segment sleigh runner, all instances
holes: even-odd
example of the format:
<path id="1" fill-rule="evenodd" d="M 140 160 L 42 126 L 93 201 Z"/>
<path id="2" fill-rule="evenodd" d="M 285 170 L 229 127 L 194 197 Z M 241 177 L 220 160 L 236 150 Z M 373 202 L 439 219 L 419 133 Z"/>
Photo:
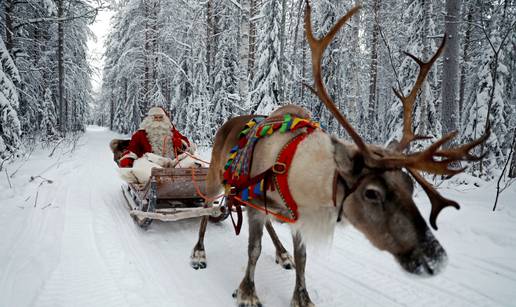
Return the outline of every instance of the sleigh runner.
<path id="1" fill-rule="evenodd" d="M 229 213 L 223 199 L 216 201 L 213 206 L 206 207 L 205 199 L 201 196 L 206 194 L 206 176 L 209 168 L 203 167 L 197 168 L 152 168 L 150 179 L 145 183 L 123 183 L 122 190 L 130 214 L 138 225 L 143 228 L 147 228 L 155 220 L 159 220 L 165 222 L 175 221 L 204 216 L 208 216 L 211 222 L 219 222 L 227 218 Z M 115 161 L 117 161 L 117 154 L 124 146 L 128 142 L 120 141 L 116 147 L 112 148 L 115 155 Z"/>

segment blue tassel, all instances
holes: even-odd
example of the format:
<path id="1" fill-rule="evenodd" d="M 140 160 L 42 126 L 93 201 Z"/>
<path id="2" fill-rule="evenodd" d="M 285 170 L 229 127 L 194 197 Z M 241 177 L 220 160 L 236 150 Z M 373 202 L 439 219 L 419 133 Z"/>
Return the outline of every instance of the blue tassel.
<path id="1" fill-rule="evenodd" d="M 256 195 L 262 195 L 261 183 L 263 182 L 260 182 L 258 183 L 254 186 L 253 193 Z"/>
<path id="2" fill-rule="evenodd" d="M 242 198 L 242 200 L 247 201 L 248 201 L 249 197 L 249 192 L 248 188 L 244 188 L 246 189 L 242 190 L 241 196 Z"/>

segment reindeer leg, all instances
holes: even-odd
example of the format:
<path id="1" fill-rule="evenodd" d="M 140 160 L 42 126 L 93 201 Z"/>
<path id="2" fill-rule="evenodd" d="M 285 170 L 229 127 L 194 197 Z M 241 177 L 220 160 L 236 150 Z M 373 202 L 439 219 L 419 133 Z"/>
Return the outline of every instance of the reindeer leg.
<path id="1" fill-rule="evenodd" d="M 191 266 L 195 269 L 203 269 L 207 267 L 206 256 L 204 245 L 204 238 L 207 226 L 208 220 L 208 216 L 203 216 L 201 220 L 199 231 L 199 236 L 198 241 L 195 246 L 192 253 L 190 262 Z"/>
<path id="2" fill-rule="evenodd" d="M 206 255 L 204 245 L 204 238 L 206 231 L 209 218 L 208 216 L 203 216 L 200 223 L 199 232 L 199 237 L 197 242 L 193 249 L 190 262 L 191 266 L 195 269 L 205 269 L 207 266 Z M 206 184 L 207 194 L 209 198 L 215 197 L 220 191 L 222 187 L 221 184 L 221 176 L 215 167 L 210 167 L 206 180 Z M 210 201 L 205 203 L 205 207 L 212 207 L 214 203 Z"/>
<path id="3" fill-rule="evenodd" d="M 294 292 L 293 297 L 291 303 L 291 307 L 315 307 L 310 298 L 306 289 L 305 280 L 306 251 L 306 248 L 303 242 L 302 242 L 300 234 L 296 232 L 293 236 L 294 250 L 294 254 L 296 273 L 296 280 Z"/>
<path id="4" fill-rule="evenodd" d="M 284 269 L 289 270 L 295 267 L 294 262 L 291 255 L 287 251 L 281 242 L 274 229 L 270 220 L 266 220 L 265 226 L 269 234 L 276 249 L 276 263 L 280 264 Z"/>
<path id="5" fill-rule="evenodd" d="M 248 263 L 245 276 L 241 282 L 239 288 L 233 293 L 233 297 L 237 297 L 237 303 L 239 307 L 263 307 L 256 294 L 254 279 L 256 264 L 261 252 L 261 241 L 263 234 L 264 218 L 263 214 L 253 209 L 248 210 L 249 230 L 248 255 Z"/>

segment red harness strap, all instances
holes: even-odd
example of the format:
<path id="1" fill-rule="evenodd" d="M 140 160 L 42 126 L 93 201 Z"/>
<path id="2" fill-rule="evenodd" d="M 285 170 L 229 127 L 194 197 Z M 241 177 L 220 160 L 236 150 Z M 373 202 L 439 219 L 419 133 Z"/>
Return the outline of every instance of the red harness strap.
<path id="1" fill-rule="evenodd" d="M 283 147 L 278 156 L 275 163 L 272 167 L 250 179 L 248 182 L 251 186 L 264 179 L 266 183 L 264 189 L 264 206 L 257 205 L 243 200 L 238 196 L 240 192 L 235 189 L 227 195 L 228 207 L 231 210 L 234 205 L 237 213 L 237 221 L 235 222 L 232 215 L 231 217 L 236 234 L 239 234 L 242 223 L 242 215 L 241 206 L 248 206 L 272 215 L 278 219 L 288 223 L 295 223 L 298 218 L 298 206 L 293 197 L 290 191 L 288 183 L 288 173 L 293 158 L 298 146 L 314 129 L 307 129 L 307 132 L 299 134 L 293 138 Z M 270 187 L 267 183 L 271 176 L 275 183 L 270 185 L 271 191 L 276 186 L 281 197 L 290 213 L 291 217 L 285 216 L 281 214 L 269 211 L 266 205 L 266 190 Z"/>
<path id="2" fill-rule="evenodd" d="M 272 170 L 274 173 L 273 179 L 275 183 L 278 188 L 278 192 L 282 198 L 286 205 L 292 217 L 292 220 L 297 221 L 298 217 L 298 206 L 293 197 L 290 191 L 288 183 L 288 175 L 291 163 L 298 146 L 313 130 L 311 128 L 307 133 L 303 133 L 298 135 L 292 139 L 284 146 L 282 150 L 279 154 L 275 164 L 272 168 Z"/>

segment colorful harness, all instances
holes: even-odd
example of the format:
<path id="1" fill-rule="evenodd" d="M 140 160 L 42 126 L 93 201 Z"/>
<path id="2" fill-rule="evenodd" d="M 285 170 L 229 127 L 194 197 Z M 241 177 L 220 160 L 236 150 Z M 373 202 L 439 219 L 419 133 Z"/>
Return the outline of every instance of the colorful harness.
<path id="1" fill-rule="evenodd" d="M 237 212 L 237 223 L 232 219 L 236 234 L 239 234 L 242 223 L 242 206 L 249 206 L 262 211 L 288 223 L 295 223 L 298 218 L 297 205 L 290 191 L 288 184 L 288 171 L 298 146 L 309 134 L 319 127 L 319 123 L 287 114 L 279 117 L 256 117 L 249 121 L 239 135 L 239 143 L 231 149 L 229 158 L 225 166 L 224 178 L 223 182 L 226 188 L 225 196 L 230 209 L 234 206 Z M 254 148 L 259 140 L 276 132 L 283 133 L 291 133 L 301 131 L 284 145 L 274 163 L 270 168 L 254 177 L 250 177 Z M 268 189 L 273 191 L 276 187 L 291 216 L 287 216 L 267 210 L 267 202 L 266 193 Z M 259 198 L 263 201 L 263 207 L 249 201 Z"/>

